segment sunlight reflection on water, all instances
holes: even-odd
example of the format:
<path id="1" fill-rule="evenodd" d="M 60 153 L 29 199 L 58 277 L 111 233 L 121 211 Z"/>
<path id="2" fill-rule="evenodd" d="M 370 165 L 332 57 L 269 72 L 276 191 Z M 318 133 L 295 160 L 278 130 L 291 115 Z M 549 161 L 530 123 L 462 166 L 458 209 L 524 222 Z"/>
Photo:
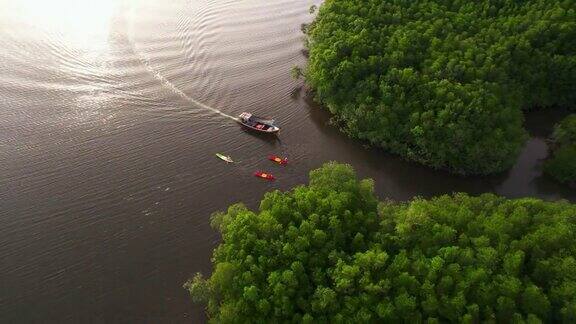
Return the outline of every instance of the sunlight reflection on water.
<path id="1" fill-rule="evenodd" d="M 118 0 L 54 0 L 50 1 L 36 0 L 1 0 L 0 5 L 0 17 L 2 21 L 0 26 L 4 28 L 12 28 L 20 33 L 25 29 L 24 37 L 32 40 L 45 37 L 46 32 L 58 37 L 66 46 L 87 54 L 104 52 L 107 47 L 111 19 L 118 4 Z"/>

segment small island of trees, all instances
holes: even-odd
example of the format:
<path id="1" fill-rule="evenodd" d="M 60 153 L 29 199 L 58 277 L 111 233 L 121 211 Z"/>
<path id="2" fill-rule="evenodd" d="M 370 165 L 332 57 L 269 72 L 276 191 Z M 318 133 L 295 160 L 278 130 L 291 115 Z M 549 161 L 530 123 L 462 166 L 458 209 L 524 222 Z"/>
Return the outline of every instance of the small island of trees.
<path id="1" fill-rule="evenodd" d="M 560 106 L 574 108 L 576 101 L 576 2 L 551 0 L 462 1 L 449 0 L 393 1 L 326 0 L 320 8 L 316 20 L 304 29 L 308 35 L 309 64 L 305 73 L 307 82 L 314 91 L 316 99 L 327 107 L 349 135 L 367 141 L 413 161 L 462 174 L 487 174 L 505 170 L 513 164 L 526 138 L 526 132 L 523 127 L 523 109 Z M 566 148 L 556 154 L 563 157 L 570 149 Z"/>
<path id="2" fill-rule="evenodd" d="M 576 206 L 565 202 L 552 203 L 530 198 L 510 200 L 490 194 L 473 197 L 463 194 L 447 195 L 428 200 L 417 198 L 405 203 L 379 202 L 373 192 L 373 180 L 358 181 L 352 168 L 347 165 L 330 163 L 311 172 L 309 185 L 298 187 L 288 192 L 273 191 L 265 195 L 257 212 L 239 204 L 231 206 L 227 212 L 214 214 L 211 224 L 222 233 L 222 244 L 213 252 L 214 272 L 206 280 L 199 273 L 185 284 L 195 301 L 206 303 L 210 321 L 217 323 L 402 323 L 480 322 L 505 323 L 576 322 Z"/>

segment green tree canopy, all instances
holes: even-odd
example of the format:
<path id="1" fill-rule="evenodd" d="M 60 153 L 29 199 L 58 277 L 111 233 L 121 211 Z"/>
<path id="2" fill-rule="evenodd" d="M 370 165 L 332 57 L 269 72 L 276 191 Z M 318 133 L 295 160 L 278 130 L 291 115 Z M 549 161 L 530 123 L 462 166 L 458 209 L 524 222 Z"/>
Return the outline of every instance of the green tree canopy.
<path id="1" fill-rule="evenodd" d="M 331 163 L 310 173 L 310 184 L 284 193 L 277 191 L 266 194 L 257 213 L 239 204 L 231 206 L 227 212 L 213 215 L 213 225 L 222 233 L 222 242 L 213 254 L 214 272 L 206 281 L 199 274 L 185 284 L 196 301 L 206 301 L 211 321 L 221 323 L 258 323 L 303 322 L 307 323 L 438 322 L 566 322 L 576 322 L 576 206 L 563 202 L 552 203 L 533 199 L 508 200 L 489 194 L 475 197 L 459 194 L 431 199 L 415 199 L 408 203 L 377 202 L 371 180 L 358 181 L 351 166 Z"/>
<path id="2" fill-rule="evenodd" d="M 526 138 L 521 107 L 558 105 L 574 107 L 576 98 L 576 1 L 508 0 L 472 1 L 450 0 L 399 1 L 385 0 L 326 0 L 320 9 L 316 21 L 307 29 L 310 57 L 306 75 L 308 84 L 314 89 L 316 98 L 329 108 L 348 134 L 385 148 L 410 160 L 464 174 L 486 174 L 503 170 L 511 166 Z"/>
<path id="3" fill-rule="evenodd" d="M 544 170 L 547 173 L 553 176 L 556 180 L 576 187 L 576 114 L 572 114 L 566 118 L 556 126 L 552 138 L 552 158 L 546 162 Z"/>
<path id="4" fill-rule="evenodd" d="M 554 146 L 565 146 L 569 145 L 576 144 L 576 114 L 571 114 L 565 118 L 557 125 L 555 127 L 552 137 L 553 142 Z"/>

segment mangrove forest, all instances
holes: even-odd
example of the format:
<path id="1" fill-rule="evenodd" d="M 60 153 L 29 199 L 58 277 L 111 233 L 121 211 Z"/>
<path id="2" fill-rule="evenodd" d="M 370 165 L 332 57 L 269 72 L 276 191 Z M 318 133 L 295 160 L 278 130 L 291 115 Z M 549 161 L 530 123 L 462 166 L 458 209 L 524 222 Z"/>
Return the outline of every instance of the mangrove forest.
<path id="1" fill-rule="evenodd" d="M 435 323 L 448 322 L 471 323 L 505 323 L 576 322 L 576 206 L 566 202 L 546 202 L 531 198 L 511 200 L 489 194 L 473 197 L 463 194 L 446 195 L 431 199 L 416 198 L 408 202 L 378 201 L 374 193 L 374 181 L 367 179 L 359 181 L 350 165 L 330 163 L 310 173 L 309 184 L 287 192 L 273 191 L 265 195 L 256 212 L 240 204 L 231 206 L 226 212 L 213 215 L 212 224 L 222 235 L 222 241 L 213 254 L 214 271 L 208 279 L 198 274 L 184 284 L 196 302 L 206 303 L 210 321 L 217 323 Z"/>
<path id="2" fill-rule="evenodd" d="M 305 73 L 306 81 L 313 91 L 316 99 L 330 110 L 336 121 L 346 133 L 408 159 L 429 166 L 462 174 L 488 174 L 506 170 L 513 164 L 527 137 L 523 124 L 523 110 L 561 107 L 574 108 L 576 100 L 576 2 L 572 0 L 556 1 L 528 0 L 467 1 L 457 0 L 392 1 L 328 0 L 319 8 L 315 21 L 305 28 L 309 50 L 309 63 Z"/>

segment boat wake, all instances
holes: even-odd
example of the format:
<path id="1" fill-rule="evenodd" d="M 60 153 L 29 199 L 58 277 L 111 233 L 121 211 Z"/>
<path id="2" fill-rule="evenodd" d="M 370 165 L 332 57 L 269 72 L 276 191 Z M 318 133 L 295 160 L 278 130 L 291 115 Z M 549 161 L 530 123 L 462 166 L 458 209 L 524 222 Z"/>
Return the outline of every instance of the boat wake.
<path id="1" fill-rule="evenodd" d="M 161 74 L 153 68 L 149 58 L 145 57 L 138 49 L 134 40 L 133 39 L 132 28 L 130 28 L 129 33 L 129 38 L 133 48 L 133 51 L 138 58 L 146 69 L 160 82 L 168 89 L 190 103 L 199 108 L 207 110 L 219 115 L 233 120 L 238 121 L 237 117 L 229 115 L 223 112 L 218 109 L 214 108 L 196 100 L 185 93 L 177 87 Z"/>
<path id="2" fill-rule="evenodd" d="M 172 83 L 158 72 L 153 69 L 148 59 L 144 57 L 140 54 L 138 54 L 142 63 L 151 74 L 167 88 L 185 100 L 197 107 L 214 112 L 214 113 L 233 120 L 238 122 L 238 118 L 227 114 L 215 108 L 211 107 L 196 100 L 188 95 L 178 88 Z"/>

